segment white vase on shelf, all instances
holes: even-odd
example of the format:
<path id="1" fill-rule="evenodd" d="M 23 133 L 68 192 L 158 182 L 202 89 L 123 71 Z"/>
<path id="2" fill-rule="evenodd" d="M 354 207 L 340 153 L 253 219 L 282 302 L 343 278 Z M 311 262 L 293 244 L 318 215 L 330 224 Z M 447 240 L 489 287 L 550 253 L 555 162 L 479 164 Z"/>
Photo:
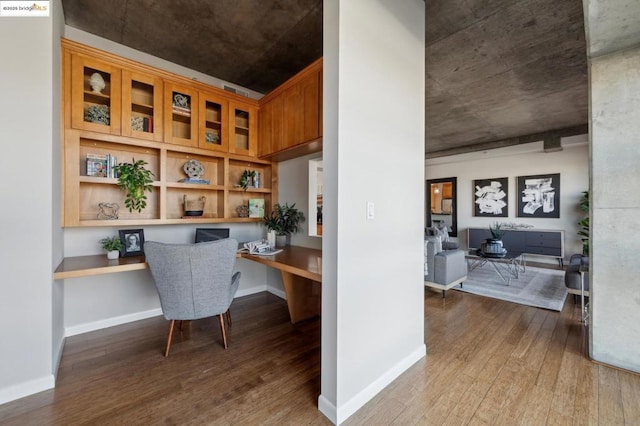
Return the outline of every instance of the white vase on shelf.
<path id="1" fill-rule="evenodd" d="M 117 250 L 112 250 L 107 252 L 107 258 L 110 260 L 115 260 L 119 258 L 119 255 L 121 253 Z"/>

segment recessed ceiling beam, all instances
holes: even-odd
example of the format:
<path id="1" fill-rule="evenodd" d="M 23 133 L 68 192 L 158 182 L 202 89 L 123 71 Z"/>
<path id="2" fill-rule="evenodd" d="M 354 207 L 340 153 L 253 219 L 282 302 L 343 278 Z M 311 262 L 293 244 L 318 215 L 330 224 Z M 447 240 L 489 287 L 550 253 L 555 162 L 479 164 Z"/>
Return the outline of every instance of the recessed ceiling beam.
<path id="1" fill-rule="evenodd" d="M 425 157 L 429 159 L 474 152 L 484 151 L 516 145 L 525 144 L 540 141 L 544 141 L 545 152 L 550 152 L 546 149 L 562 150 L 560 138 L 588 133 L 588 124 L 582 125 L 559 129 L 538 133 L 499 140 L 485 142 L 477 144 L 464 146 L 433 152 L 427 152 Z"/>

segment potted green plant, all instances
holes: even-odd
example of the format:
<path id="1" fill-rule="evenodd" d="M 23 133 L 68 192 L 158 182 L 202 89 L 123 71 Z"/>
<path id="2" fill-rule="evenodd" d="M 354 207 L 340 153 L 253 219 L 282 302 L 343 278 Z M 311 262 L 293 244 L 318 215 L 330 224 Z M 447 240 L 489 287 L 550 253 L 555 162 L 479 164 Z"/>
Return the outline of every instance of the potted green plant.
<path id="1" fill-rule="evenodd" d="M 590 222 L 588 214 L 589 212 L 589 191 L 583 191 L 582 194 L 583 194 L 579 204 L 581 210 L 587 213 L 587 216 L 580 220 L 577 224 L 582 228 L 578 232 L 582 241 L 582 256 L 589 256 L 589 246 L 590 226 Z"/>
<path id="2" fill-rule="evenodd" d="M 145 191 L 152 192 L 152 179 L 153 173 L 144 167 L 148 163 L 143 160 L 136 161 L 133 157 L 131 163 L 121 163 L 114 167 L 114 171 L 118 174 L 118 185 L 121 189 L 126 190 L 125 205 L 131 213 L 134 209 L 140 213 L 147 206 Z"/>
<path id="3" fill-rule="evenodd" d="M 263 220 L 266 227 L 269 231 L 275 232 L 276 236 L 276 246 L 283 246 L 287 244 L 287 237 L 296 232 L 300 231 L 300 225 L 305 219 L 303 212 L 299 210 L 295 207 L 295 203 L 291 205 L 287 203 L 283 204 L 276 203 L 268 216 L 265 216 Z"/>
<path id="4" fill-rule="evenodd" d="M 242 189 L 246 191 L 249 185 L 253 185 L 253 180 L 255 179 L 256 175 L 256 171 L 254 170 L 244 170 L 240 178 L 239 184 Z"/>
<path id="5" fill-rule="evenodd" d="M 493 225 L 489 225 L 489 229 L 492 236 L 492 238 L 486 239 L 485 242 L 481 243 L 481 249 L 482 253 L 486 256 L 493 257 L 501 257 L 505 255 L 506 251 L 503 245 L 502 238 L 505 232 L 502 226 L 499 222 L 495 222 Z"/>
<path id="6" fill-rule="evenodd" d="M 492 235 L 493 239 L 500 240 L 502 240 L 503 235 L 504 235 L 505 231 L 506 230 L 502 229 L 502 226 L 499 222 L 495 222 L 494 224 L 489 226 L 489 229 Z"/>
<path id="7" fill-rule="evenodd" d="M 100 240 L 99 241 L 102 247 L 107 253 L 107 257 L 111 260 L 118 259 L 120 251 L 123 247 L 122 242 L 118 236 L 111 237 L 107 237 Z"/>

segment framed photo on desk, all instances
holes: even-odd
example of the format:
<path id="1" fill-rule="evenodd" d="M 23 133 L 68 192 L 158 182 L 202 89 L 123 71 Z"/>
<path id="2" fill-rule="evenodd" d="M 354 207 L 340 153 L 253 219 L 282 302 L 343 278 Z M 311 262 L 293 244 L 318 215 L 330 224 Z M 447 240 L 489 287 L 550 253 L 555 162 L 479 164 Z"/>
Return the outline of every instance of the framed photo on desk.
<path id="1" fill-rule="evenodd" d="M 121 252 L 121 257 L 136 256 L 144 254 L 143 248 L 144 244 L 144 233 L 143 229 L 132 229 L 130 230 L 119 230 L 119 236 L 121 241 L 123 245 Z"/>

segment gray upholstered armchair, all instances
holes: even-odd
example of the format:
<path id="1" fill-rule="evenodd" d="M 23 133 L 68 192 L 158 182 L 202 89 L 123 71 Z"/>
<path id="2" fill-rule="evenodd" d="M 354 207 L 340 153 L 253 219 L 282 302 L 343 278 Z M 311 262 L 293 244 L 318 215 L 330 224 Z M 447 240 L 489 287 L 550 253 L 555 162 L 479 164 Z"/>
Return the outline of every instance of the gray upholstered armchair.
<path id="1" fill-rule="evenodd" d="M 584 297 L 590 297 L 589 276 L 584 271 L 588 270 L 589 266 L 589 257 L 578 254 L 571 255 L 571 257 L 564 276 L 565 285 L 569 293 L 573 295 L 574 303 L 575 305 L 577 296 L 581 297 L 582 320 L 585 321 L 585 308 Z M 582 288 L 582 283 L 583 275 L 584 273 L 584 288 Z"/>
<path id="2" fill-rule="evenodd" d="M 224 348 L 227 348 L 226 332 L 223 314 L 226 314 L 230 324 L 229 307 L 239 286 L 240 272 L 233 273 L 238 243 L 233 239 L 223 239 L 215 241 L 192 244 L 167 244 L 149 241 L 144 244 L 145 257 L 150 269 L 158 292 L 163 313 L 166 319 L 171 321 L 165 353 L 168 357 L 175 321 L 192 320 L 218 315 Z"/>
<path id="3" fill-rule="evenodd" d="M 467 265 L 464 251 L 459 249 L 443 250 L 440 238 L 436 237 L 425 237 L 424 246 L 424 284 L 429 287 L 441 290 L 444 299 L 446 290 L 450 289 L 456 285 L 461 284 L 467 279 Z"/>

